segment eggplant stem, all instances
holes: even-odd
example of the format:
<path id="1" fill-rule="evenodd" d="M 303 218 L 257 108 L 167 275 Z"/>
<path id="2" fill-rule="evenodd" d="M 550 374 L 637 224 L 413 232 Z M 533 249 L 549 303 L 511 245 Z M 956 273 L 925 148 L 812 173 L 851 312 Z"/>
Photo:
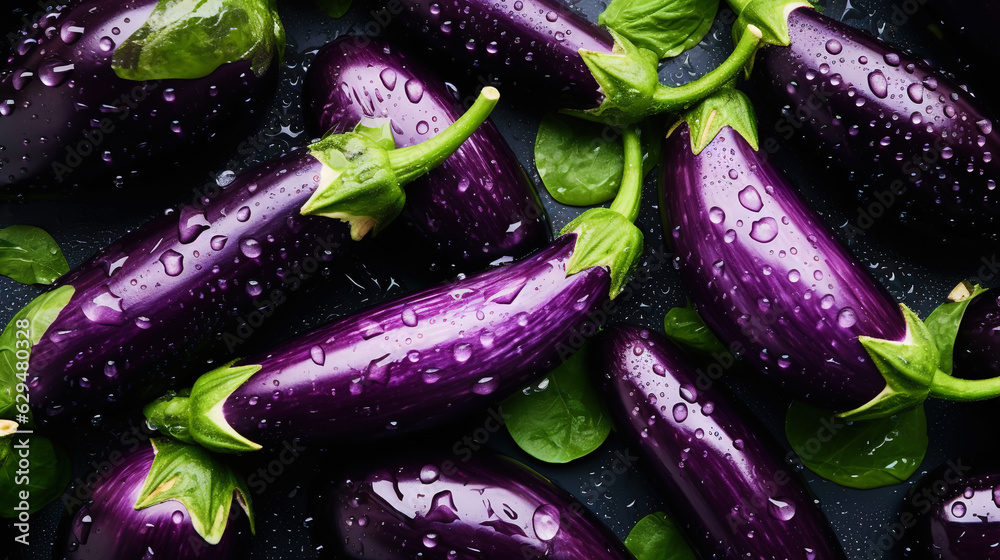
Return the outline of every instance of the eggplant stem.
<path id="1" fill-rule="evenodd" d="M 488 86 L 483 89 L 471 107 L 453 123 L 437 135 L 419 144 L 389 151 L 388 155 L 391 166 L 397 175 L 400 185 L 405 185 L 440 164 L 462 145 L 489 116 L 499 98 L 499 90 Z"/>
<path id="2" fill-rule="evenodd" d="M 1000 377 L 985 379 L 966 379 L 958 378 L 938 370 L 930 386 L 930 396 L 944 400 L 966 402 L 985 400 L 1000 396 Z"/>
<path id="3" fill-rule="evenodd" d="M 619 213 L 634 223 L 638 217 L 641 201 L 643 174 L 642 150 L 638 130 L 632 127 L 623 128 L 624 159 L 625 164 L 619 191 L 612 203 L 610 209 Z"/>
<path id="4" fill-rule="evenodd" d="M 756 26 L 749 25 L 746 32 L 742 35 L 736 47 L 723 63 L 708 73 L 694 81 L 675 87 L 661 86 L 652 94 L 656 113 L 671 112 L 685 109 L 717 90 L 736 76 L 752 59 L 761 41 L 762 33 Z"/>

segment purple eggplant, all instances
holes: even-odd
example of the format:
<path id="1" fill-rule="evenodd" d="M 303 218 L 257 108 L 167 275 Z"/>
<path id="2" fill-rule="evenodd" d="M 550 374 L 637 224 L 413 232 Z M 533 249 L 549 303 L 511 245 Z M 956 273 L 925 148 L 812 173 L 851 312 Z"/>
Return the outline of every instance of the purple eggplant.
<path id="1" fill-rule="evenodd" d="M 313 534 L 335 558 L 398 560 L 417 558 L 448 560 L 526 559 L 579 560 L 630 560 L 634 558 L 615 535 L 576 499 L 526 467 L 506 457 L 484 452 L 458 465 L 443 454 L 426 454 L 381 461 L 323 477 L 318 495 L 310 502 L 314 515 Z"/>
<path id="2" fill-rule="evenodd" d="M 235 560 L 246 557 L 248 539 L 253 528 L 245 483 L 230 470 L 200 449 L 164 440 L 153 440 L 153 445 L 145 444 L 126 453 L 114 452 L 108 458 L 109 470 L 86 477 L 88 481 L 94 480 L 88 500 L 63 522 L 55 556 L 64 560 L 132 560 L 140 558 L 166 558 Z M 240 507 L 233 507 L 234 498 Z"/>
<path id="3" fill-rule="evenodd" d="M 1000 539 L 1000 507 L 997 489 L 1000 485 L 1000 462 L 995 455 L 972 458 L 959 458 L 950 460 L 926 474 L 910 488 L 899 520 L 907 530 L 897 547 L 902 558 L 918 560 L 997 560 L 1000 556 L 997 544 Z"/>
<path id="4" fill-rule="evenodd" d="M 532 105 L 588 112 L 589 116 L 619 124 L 632 123 L 650 115 L 684 108 L 712 92 L 735 76 L 751 58 L 760 38 L 751 32 L 745 35 L 725 63 L 697 81 L 676 88 L 662 87 L 657 78 L 657 54 L 632 44 L 627 39 L 594 24 L 559 0 L 458 0 L 451 2 L 432 0 L 403 0 L 387 3 L 386 9 L 429 48 L 451 55 L 482 75 L 488 75 L 522 94 Z"/>
<path id="5" fill-rule="evenodd" d="M 0 195 L 5 198 L 26 198 L 56 189 L 86 184 L 98 176 L 127 176 L 157 161 L 161 163 L 181 149 L 202 148 L 223 130 L 242 129 L 253 121 L 245 116 L 261 104 L 277 84 L 278 60 L 284 46 L 284 34 L 271 0 L 228 0 L 214 17 L 232 28 L 229 32 L 237 45 L 242 37 L 248 41 L 246 55 L 223 63 L 204 76 L 184 76 L 172 69 L 160 68 L 142 49 L 156 48 L 138 42 L 155 39 L 161 28 L 178 27 L 178 21 L 164 21 L 157 0 L 79 0 L 45 14 L 21 38 L 3 70 L 0 93 Z M 247 14 L 264 18 L 264 27 L 259 29 Z M 188 27 L 208 24 L 197 18 Z M 147 73 L 158 78 L 137 79 Z M 139 60 L 137 67 L 128 66 L 133 59 Z M 239 28 L 253 25 L 252 31 Z"/>
<path id="6" fill-rule="evenodd" d="M 603 360 L 598 380 L 608 398 L 608 407 L 623 437 L 639 449 L 661 485 L 670 510 L 678 513 L 678 520 L 703 558 L 726 559 L 749 558 L 772 560 L 801 557 L 815 560 L 846 558 L 829 523 L 795 468 L 781 459 L 786 455 L 753 416 L 722 392 L 713 387 L 665 336 L 634 326 L 617 325 L 603 331 L 601 345 Z"/>
<path id="7" fill-rule="evenodd" d="M 435 240 L 440 250 L 466 268 L 503 259 L 517 258 L 547 242 L 551 236 L 547 215 L 530 180 L 514 154 L 492 122 L 486 122 L 445 162 L 409 187 L 407 204 L 402 216 L 423 239 Z M 396 147 L 415 145 L 442 129 L 459 117 L 463 109 L 443 82 L 397 48 L 381 41 L 360 41 L 358 37 L 345 36 L 323 47 L 312 62 L 303 83 L 303 101 L 307 127 L 313 135 L 353 130 L 356 125 L 373 118 L 390 118 Z"/>
<path id="8" fill-rule="evenodd" d="M 997 390 L 988 383 L 966 384 L 939 370 L 940 352 L 929 330 L 909 309 L 896 303 L 847 250 L 781 174 L 757 150 L 754 117 L 745 96 L 734 90 L 718 94 L 684 116 L 668 137 L 661 167 L 661 209 L 664 227 L 674 245 L 681 274 L 700 315 L 725 345 L 738 345 L 738 354 L 796 397 L 856 419 L 886 415 L 915 406 L 929 395 L 963 401 L 996 396 Z"/>
<path id="9" fill-rule="evenodd" d="M 328 262 L 371 229 L 379 231 L 397 214 L 405 199 L 400 186 L 447 157 L 486 117 L 497 101 L 497 91 L 486 89 L 473 108 L 447 130 L 422 145 L 388 151 L 361 133 L 330 135 L 305 150 L 294 151 L 239 176 L 219 194 L 187 206 L 129 234 L 57 281 L 54 288 L 28 305 L 15 319 L 28 319 L 33 340 L 27 389 L 38 420 L 68 420 L 78 416 L 145 401 L 164 390 L 165 374 L 157 368 L 160 361 L 212 339 L 224 322 L 253 315 L 248 322 L 258 324 Z M 231 352 L 244 342 L 239 330 L 222 335 Z M 0 346 L 0 356 L 14 355 L 18 348 Z M 0 361 L 0 368 L 14 368 L 14 359 Z"/>
<path id="10" fill-rule="evenodd" d="M 774 23 L 754 61 L 753 77 L 766 98 L 785 108 L 774 132 L 804 149 L 823 154 L 832 170 L 857 184 L 861 205 L 856 226 L 863 229 L 883 214 L 927 238 L 954 248 L 954 241 L 972 241 L 979 247 L 985 238 L 993 243 L 1000 241 L 1000 198 L 994 190 L 1000 175 L 1000 134 L 983 105 L 955 82 L 918 59 L 867 34 L 836 21 L 797 0 L 771 0 L 742 15 L 734 29 L 737 35 L 745 24 L 763 25 L 763 19 Z M 739 13 L 747 3 L 743 0 L 730 0 Z"/>
<path id="11" fill-rule="evenodd" d="M 568 224 L 549 246 L 520 261 L 399 298 L 332 323 L 252 357 L 231 362 L 198 378 L 189 394 L 167 395 L 144 409 L 149 422 L 163 433 L 222 452 L 250 451 L 288 439 L 319 440 L 359 440 L 404 433 L 439 424 L 528 385 L 570 355 L 580 335 L 595 327 L 602 309 L 621 291 L 642 250 L 642 233 L 634 226 L 641 190 L 641 151 L 636 131 L 625 130 L 626 165 L 622 188 L 610 208 L 592 208 Z"/>
<path id="12" fill-rule="evenodd" d="M 982 379 L 1000 376 L 1000 301 L 1000 292 L 994 288 L 976 296 L 969 304 L 961 320 L 958 333 L 955 339 L 953 361 L 954 373 L 957 377 Z"/>

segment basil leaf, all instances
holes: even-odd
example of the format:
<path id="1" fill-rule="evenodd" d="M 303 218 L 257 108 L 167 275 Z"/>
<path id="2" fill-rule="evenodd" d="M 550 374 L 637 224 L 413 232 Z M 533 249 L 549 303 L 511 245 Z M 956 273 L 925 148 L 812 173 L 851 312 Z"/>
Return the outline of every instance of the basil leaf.
<path id="1" fill-rule="evenodd" d="M 350 8 L 351 4 L 351 0 L 315 0 L 316 6 L 323 13 L 332 18 L 339 18 L 345 15 Z"/>
<path id="2" fill-rule="evenodd" d="M 889 417 L 849 422 L 840 419 L 832 412 L 794 400 L 786 413 L 785 432 L 792 447 L 806 467 L 824 478 L 850 488 L 867 489 L 899 484 L 910 477 L 922 461 L 928 446 L 926 419 L 922 405 Z"/>
<path id="3" fill-rule="evenodd" d="M 689 301 L 686 306 L 681 309 L 676 307 L 669 310 L 664 319 L 665 334 L 679 345 L 707 354 L 727 354 L 728 350 L 725 346 L 706 325 Z"/>
<path id="4" fill-rule="evenodd" d="M 72 286 L 62 286 L 54 290 L 42 294 L 37 297 L 14 316 L 0 335 L 0 419 L 13 419 L 18 413 L 27 414 L 17 410 L 18 406 L 25 407 L 25 400 L 17 401 L 17 385 L 27 381 L 27 369 L 31 348 L 34 347 L 70 300 L 75 291 Z M 20 424 L 31 424 L 27 420 L 19 419 Z"/>
<path id="5" fill-rule="evenodd" d="M 694 553 L 671 519 L 664 512 L 655 512 L 644 517 L 635 525 L 626 538 L 624 543 L 637 560 L 696 560 Z"/>
<path id="6" fill-rule="evenodd" d="M 949 295 L 949 301 L 941 305 L 932 311 L 924 321 L 940 352 L 939 364 L 938 366 L 941 371 L 950 375 L 953 369 L 953 358 L 955 341 L 962 319 L 967 308 L 974 298 L 988 290 L 977 285 L 971 286 L 964 282 L 956 287 Z"/>
<path id="7" fill-rule="evenodd" d="M 68 455 L 46 438 L 38 435 L 13 433 L 5 437 L 0 437 L 0 517 L 14 518 L 24 511 L 35 513 L 60 496 L 70 482 L 71 467 Z M 27 492 L 27 499 L 22 499 L 22 492 Z M 24 469 L 23 461 L 27 462 L 28 468 Z"/>
<path id="8" fill-rule="evenodd" d="M 210 452 L 198 446 L 183 444 L 164 438 L 150 440 L 157 452 L 135 506 L 139 510 L 173 499 L 184 505 L 187 510 L 194 528 L 209 544 L 218 544 L 226 528 L 234 498 L 247 514 L 254 533 L 254 518 L 249 500 L 250 495 L 245 481 Z"/>
<path id="9" fill-rule="evenodd" d="M 612 0 L 605 11 L 598 17 L 598 22 L 624 36 L 637 46 L 653 51 L 661 58 L 674 57 L 691 48 L 701 41 L 711 27 L 718 8 L 718 0 Z"/>
<path id="10" fill-rule="evenodd" d="M 0 230 L 0 274 L 23 284 L 50 284 L 69 270 L 68 264 L 59 246 L 47 232 L 37 227 L 21 225 L 14 225 Z"/>
<path id="11" fill-rule="evenodd" d="M 576 206 L 592 206 L 612 200 L 620 187 L 621 176 L 624 168 L 624 152 L 619 132 L 608 125 L 556 113 L 549 113 L 543 117 L 537 133 L 534 150 L 535 163 L 538 173 L 550 195 L 559 203 Z"/>
<path id="12" fill-rule="evenodd" d="M 502 402 L 502 414 L 509 432 L 517 444 L 527 453 L 540 460 L 552 463 L 565 463 L 586 455 L 601 445 L 609 434 L 611 426 L 606 414 L 602 398 L 593 386 L 588 375 L 588 365 L 594 363 L 589 357 L 588 344 L 556 369 L 534 390 L 528 393 L 517 393 Z"/>
<path id="13" fill-rule="evenodd" d="M 223 64 L 244 60 L 250 60 L 252 71 L 259 76 L 266 72 L 276 55 L 283 56 L 286 37 L 275 6 L 275 0 L 159 0 L 146 22 L 113 52 L 112 67 L 120 78 L 131 80 L 194 79 L 206 76 Z"/>

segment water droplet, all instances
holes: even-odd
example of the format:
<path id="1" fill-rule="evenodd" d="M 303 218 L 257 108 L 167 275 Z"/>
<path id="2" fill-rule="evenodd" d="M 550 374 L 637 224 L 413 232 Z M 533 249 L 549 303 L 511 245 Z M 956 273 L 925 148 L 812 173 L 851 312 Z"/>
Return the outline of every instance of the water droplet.
<path id="1" fill-rule="evenodd" d="M 523 2 L 520 0 L 518 0 L 514 2 L 514 9 L 517 11 L 521 11 L 523 8 Z"/>
<path id="2" fill-rule="evenodd" d="M 104 52 L 109 52 L 113 50 L 116 46 L 115 41 L 109 37 L 105 36 L 99 40 L 99 48 Z"/>
<path id="3" fill-rule="evenodd" d="M 788 272 L 787 277 L 790 282 L 795 283 L 801 279 L 801 275 L 799 271 L 795 269 L 793 269 Z"/>
<path id="4" fill-rule="evenodd" d="M 664 366 L 660 364 L 654 364 L 652 368 L 653 373 L 661 377 L 666 377 L 666 370 Z"/>
<path id="5" fill-rule="evenodd" d="M 885 76 L 881 70 L 876 70 L 868 74 L 868 80 L 869 88 L 876 97 L 883 99 L 887 97 L 888 93 L 888 84 Z"/>
<path id="6" fill-rule="evenodd" d="M 926 76 L 923 81 L 923 86 L 929 90 L 934 91 L 938 88 L 938 83 L 935 77 L 931 76 Z"/>
<path id="7" fill-rule="evenodd" d="M 714 411 L 714 403 L 710 401 L 703 404 L 701 409 L 702 413 L 706 416 L 710 416 Z"/>
<path id="8" fill-rule="evenodd" d="M 842 45 L 837 39 L 831 39 L 827 41 L 825 46 L 828 53 L 835 55 L 842 53 Z"/>
<path id="9" fill-rule="evenodd" d="M 767 243 L 775 239 L 778 234 L 777 222 L 772 217 L 766 217 L 752 223 L 750 237 L 759 242 L 763 243 Z"/>
<path id="10" fill-rule="evenodd" d="M 240 243 L 240 250 L 243 255 L 248 258 L 258 258 L 262 253 L 262 248 L 260 244 L 256 239 L 247 237 L 241 240 Z"/>
<path id="11" fill-rule="evenodd" d="M 171 249 L 164 252 L 159 259 L 160 263 L 162 264 L 167 275 L 173 277 L 179 276 L 183 271 L 183 255 Z"/>
<path id="12" fill-rule="evenodd" d="M 900 58 L 898 54 L 894 53 L 887 53 L 883 56 L 885 61 L 889 66 L 896 67 L 900 64 Z"/>
<path id="13" fill-rule="evenodd" d="M 975 122 L 979 130 L 983 135 L 989 135 L 992 131 L 992 122 L 988 119 L 982 119 L 982 120 Z"/>
<path id="14" fill-rule="evenodd" d="M 405 83 L 404 87 L 406 95 L 410 102 L 417 103 L 421 100 L 424 92 L 423 86 L 418 81 L 411 79 Z"/>
<path id="15" fill-rule="evenodd" d="M 868 60 L 869 59 L 865 56 L 863 55 L 858 57 L 858 62 L 863 65 L 867 64 Z"/>
<path id="16" fill-rule="evenodd" d="M 535 534 L 538 539 L 546 542 L 552 540 L 557 534 L 560 529 L 560 513 L 558 508 L 550 504 L 543 504 L 536 509 L 532 517 L 532 524 Z"/>
<path id="17" fill-rule="evenodd" d="M 122 307 L 122 298 L 112 293 L 106 285 L 96 290 L 100 293 L 83 304 L 83 313 L 87 318 L 95 323 L 104 325 L 115 326 L 123 324 L 125 320 Z"/>
<path id="18" fill-rule="evenodd" d="M 237 215 L 237 220 L 240 222 L 245 222 L 249 220 L 251 215 L 251 211 L 249 207 L 244 206 L 238 210 Z"/>
<path id="19" fill-rule="evenodd" d="M 423 545 L 427 548 L 435 548 L 437 545 L 437 533 L 428 533 L 424 535 L 422 541 Z"/>
<path id="20" fill-rule="evenodd" d="M 762 200 L 758 191 L 752 185 L 748 185 L 738 193 L 738 198 L 740 202 L 745 208 L 754 212 L 759 212 L 763 206 Z"/>
<path id="21" fill-rule="evenodd" d="M 728 174 L 729 178 L 733 180 L 736 180 L 739 176 L 738 172 L 734 169 L 729 169 Z"/>
<path id="22" fill-rule="evenodd" d="M 913 112 L 910 117 L 910 120 L 912 124 L 919 125 L 922 121 L 922 115 L 918 112 Z"/>
<path id="23" fill-rule="evenodd" d="M 733 447 L 738 450 L 743 450 L 744 448 L 744 443 L 742 439 L 735 439 L 733 442 Z"/>
<path id="24" fill-rule="evenodd" d="M 60 33 L 60 37 L 63 42 L 68 45 L 71 45 L 77 42 L 83 34 L 85 30 L 84 28 L 75 24 L 75 22 L 67 21 L 62 27 Z"/>
<path id="25" fill-rule="evenodd" d="M 184 519 L 184 515 L 181 511 L 177 510 L 172 513 L 171 519 L 174 524 L 178 524 L 182 523 Z"/>
<path id="26" fill-rule="evenodd" d="M 688 415 L 688 406 L 684 403 L 678 403 L 673 406 L 672 413 L 673 417 L 676 422 L 680 423 L 687 419 Z"/>
<path id="27" fill-rule="evenodd" d="M 460 343 L 455 345 L 453 352 L 455 360 L 460 363 L 466 362 L 471 358 L 473 351 L 473 345 L 466 343 Z"/>
<path id="28" fill-rule="evenodd" d="M 856 324 L 857 320 L 857 315 L 854 309 L 850 307 L 845 307 L 838 312 L 837 319 L 837 323 L 843 328 L 848 328 Z"/>
<path id="29" fill-rule="evenodd" d="M 965 516 L 967 511 L 967 508 L 964 502 L 960 501 L 956 501 L 952 506 L 951 511 L 952 515 L 957 518 L 961 518 Z"/>
<path id="30" fill-rule="evenodd" d="M 419 121 L 416 126 L 416 132 L 421 135 L 423 135 L 427 133 L 429 129 L 429 124 L 425 121 Z"/>
<path id="31" fill-rule="evenodd" d="M 437 368 L 429 368 L 421 372 L 423 381 L 426 383 L 431 384 L 436 383 L 440 379 L 441 375 L 441 370 Z"/>
<path id="32" fill-rule="evenodd" d="M 20 91 L 30 83 L 35 73 L 27 69 L 18 69 L 11 74 L 11 84 L 15 90 Z"/>
<path id="33" fill-rule="evenodd" d="M 482 378 L 475 383 L 471 389 L 473 393 L 481 395 L 488 395 L 493 393 L 499 386 L 499 379 L 491 376 Z"/>
<path id="34" fill-rule="evenodd" d="M 709 211 L 709 217 L 711 222 L 717 224 L 723 222 L 725 219 L 725 212 L 721 208 L 717 207 L 712 207 Z"/>
<path id="35" fill-rule="evenodd" d="M 689 384 L 685 384 L 680 387 L 679 392 L 680 396 L 686 401 L 690 403 L 696 402 L 697 398 L 697 391 L 694 385 Z"/>
<path id="36" fill-rule="evenodd" d="M 954 155 L 953 149 L 949 146 L 945 146 L 941 151 L 941 158 L 945 160 L 951 159 Z"/>
<path id="37" fill-rule="evenodd" d="M 431 484 L 437 481 L 439 477 L 439 472 L 436 466 L 430 464 L 423 466 L 420 472 L 419 477 L 422 483 L 427 484 Z"/>
<path id="38" fill-rule="evenodd" d="M 178 235 L 179 241 L 183 244 L 189 244 L 196 240 L 201 233 L 210 228 L 210 224 L 202 211 L 193 206 L 186 206 L 180 212 L 178 224 Z"/>
<path id="39" fill-rule="evenodd" d="M 263 288 L 258 281 L 254 280 L 247 281 L 246 289 L 247 293 L 252 297 L 257 297 L 263 292 Z"/>
<path id="40" fill-rule="evenodd" d="M 58 86 L 65 82 L 69 77 L 75 65 L 58 57 L 52 56 L 42 63 L 38 70 L 38 75 L 43 84 L 50 87 Z"/>
<path id="41" fill-rule="evenodd" d="M 558 14 L 554 11 L 550 11 L 546 13 L 546 20 L 550 22 L 556 22 L 558 18 Z"/>
<path id="42" fill-rule="evenodd" d="M 211 248 L 216 251 L 221 251 L 225 246 L 228 240 L 229 239 L 225 236 L 220 235 L 212 237 L 210 244 Z"/>
<path id="43" fill-rule="evenodd" d="M 730 229 L 725 232 L 724 237 L 724 241 L 727 243 L 731 243 L 735 241 L 737 237 L 735 230 Z"/>
<path id="44" fill-rule="evenodd" d="M 397 74 L 394 69 L 388 68 L 384 68 L 380 73 L 380 78 L 382 83 L 389 91 L 393 91 L 396 85 L 397 81 Z"/>

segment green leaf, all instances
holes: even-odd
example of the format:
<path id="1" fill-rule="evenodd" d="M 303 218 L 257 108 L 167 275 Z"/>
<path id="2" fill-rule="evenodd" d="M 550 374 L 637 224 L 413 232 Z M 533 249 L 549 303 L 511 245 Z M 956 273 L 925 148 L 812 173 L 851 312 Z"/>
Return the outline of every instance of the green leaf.
<path id="1" fill-rule="evenodd" d="M 59 246 L 47 232 L 37 227 L 21 225 L 14 225 L 0 230 L 0 274 L 23 284 L 50 284 L 69 270 L 68 264 Z"/>
<path id="2" fill-rule="evenodd" d="M 13 433 L 9 435 L 0 437 L 0 517 L 13 518 L 23 511 L 35 513 L 60 496 L 70 482 L 71 466 L 68 455 L 46 438 L 38 435 Z M 22 499 L 22 492 L 27 492 L 27 499 Z M 27 461 L 27 469 L 23 468 L 22 461 Z"/>
<path id="3" fill-rule="evenodd" d="M 865 489 L 894 485 L 905 481 L 916 471 L 924 457 L 928 443 L 926 418 L 922 405 L 889 417 L 849 422 L 840 419 L 835 413 L 794 400 L 786 413 L 785 431 L 789 442 L 805 466 L 822 477 L 847 487 Z"/>
<path id="4" fill-rule="evenodd" d="M 19 413 L 25 413 L 17 409 L 27 404 L 25 396 L 18 400 L 18 384 L 24 384 L 27 377 L 25 373 L 30 355 L 30 350 L 41 338 L 73 296 L 75 289 L 67 285 L 42 294 L 37 297 L 14 316 L 0 335 L 0 419 L 12 419 Z M 24 422 L 18 422 L 22 424 L 31 424 Z M 29 355 L 25 356 L 25 349 Z"/>
<path id="5" fill-rule="evenodd" d="M 551 373 L 538 387 L 527 393 L 518 393 L 503 401 L 502 414 L 508 430 L 515 441 L 525 452 L 540 460 L 552 463 L 565 463 L 587 455 L 602 444 L 610 432 L 611 424 L 607 417 L 602 398 L 592 384 L 588 370 L 595 362 L 590 345 L 586 345 Z"/>
<path id="6" fill-rule="evenodd" d="M 225 531 L 234 497 L 248 515 L 252 533 L 254 529 L 254 516 L 250 501 L 250 495 L 244 479 L 206 450 L 200 447 L 174 442 L 168 439 L 152 439 L 156 453 L 135 507 L 136 511 L 173 499 L 184 505 L 187 510 L 194 528 L 210 545 L 218 544 Z"/>
<path id="7" fill-rule="evenodd" d="M 613 210 L 605 208 L 592 208 L 579 216 L 564 227 L 559 234 L 575 233 L 577 238 L 567 269 L 567 276 L 598 266 L 608 267 L 611 277 L 609 295 L 613 299 L 620 293 L 631 277 L 637 265 L 643 249 L 643 236 L 641 231 L 623 215 Z"/>
<path id="8" fill-rule="evenodd" d="M 664 324 L 666 335 L 680 345 L 705 354 L 728 354 L 728 350 L 723 344 L 709 329 L 689 301 L 686 306 L 681 308 L 676 307 L 669 310 L 664 319 Z"/>
<path id="9" fill-rule="evenodd" d="M 561 114 L 549 113 L 543 117 L 537 133 L 534 149 L 535 165 L 548 192 L 557 201 L 563 204 L 578 206 L 592 206 L 612 200 L 619 189 L 624 165 L 623 149 L 620 134 L 612 126 Z"/>
<path id="10" fill-rule="evenodd" d="M 964 282 L 955 287 L 949 295 L 949 301 L 936 308 L 924 321 L 940 352 L 939 367 L 941 371 L 950 375 L 953 369 L 954 344 L 961 321 L 968 306 L 974 298 L 987 291 L 987 290 L 977 285 L 972 285 Z"/>
<path id="11" fill-rule="evenodd" d="M 113 53 L 112 66 L 119 78 L 131 80 L 192 79 L 207 76 L 223 64 L 244 60 L 250 60 L 252 71 L 258 76 L 264 74 L 277 57 L 283 56 L 286 37 L 275 6 L 275 0 L 159 0 L 146 22 L 118 47 Z"/>
<path id="12" fill-rule="evenodd" d="M 332 18 L 339 18 L 345 15 L 350 8 L 352 3 L 351 0 L 315 0 L 316 6 L 323 13 Z"/>
<path id="13" fill-rule="evenodd" d="M 696 560 L 696 556 L 672 520 L 664 512 L 655 512 L 644 517 L 635 525 L 626 538 L 624 544 L 638 560 Z"/>
<path id="14" fill-rule="evenodd" d="M 636 45 L 654 52 L 661 58 L 674 57 L 696 45 L 705 35 L 711 27 L 718 8 L 718 0 L 612 0 L 605 11 L 598 18 L 599 23 L 614 30 L 627 38 Z"/>

